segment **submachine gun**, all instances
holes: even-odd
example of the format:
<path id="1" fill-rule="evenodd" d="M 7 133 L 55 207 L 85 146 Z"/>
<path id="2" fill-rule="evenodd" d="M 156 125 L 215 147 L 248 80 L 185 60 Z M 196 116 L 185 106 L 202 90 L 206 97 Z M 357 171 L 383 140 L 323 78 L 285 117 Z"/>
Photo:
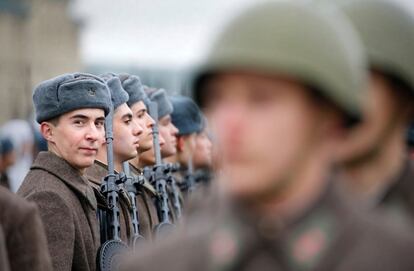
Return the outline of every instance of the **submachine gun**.
<path id="1" fill-rule="evenodd" d="M 141 175 L 137 176 L 132 176 L 130 173 L 129 163 L 127 161 L 123 163 L 123 170 L 125 174 L 126 178 L 124 185 L 125 189 L 128 191 L 128 195 L 131 201 L 131 205 L 130 212 L 132 220 L 133 231 L 133 235 L 130 241 L 130 245 L 134 250 L 141 242 L 146 239 L 140 234 L 140 230 L 139 215 L 136 202 L 136 196 L 138 191 L 138 187 L 144 185 L 144 176 Z"/>
<path id="2" fill-rule="evenodd" d="M 167 234 L 173 230 L 174 226 L 170 220 L 169 216 L 171 212 L 169 208 L 169 199 L 167 189 L 167 174 L 169 170 L 162 162 L 159 141 L 158 118 L 158 110 L 156 102 L 150 102 L 148 107 L 149 115 L 153 118 L 155 122 L 153 126 L 153 139 L 154 145 L 155 165 L 150 168 L 146 167 L 143 174 L 147 177 L 149 181 L 155 188 L 158 195 L 157 200 L 157 205 L 158 215 L 160 222 L 154 229 L 154 233 L 155 237 L 159 237 L 161 235 Z"/>
<path id="3" fill-rule="evenodd" d="M 100 271 L 109 271 L 118 270 L 119 263 L 118 260 L 121 253 L 127 250 L 128 246 L 120 240 L 120 220 L 119 199 L 118 195 L 119 191 L 119 185 L 125 181 L 124 175 L 116 174 L 115 175 L 113 159 L 113 133 L 112 129 L 113 111 L 113 107 L 105 120 L 105 133 L 107 148 L 108 171 L 108 175 L 103 178 L 101 189 L 102 194 L 106 197 L 108 203 L 107 220 L 106 222 L 109 224 L 108 231 L 108 239 L 101 246 L 98 251 L 97 258 L 97 269 Z"/>
<path id="4" fill-rule="evenodd" d="M 167 175 L 167 182 L 170 186 L 172 190 L 172 197 L 173 195 L 172 201 L 175 212 L 178 219 L 182 218 L 182 208 L 179 185 L 178 185 L 174 176 L 174 173 L 178 172 L 180 166 L 179 163 L 168 163 L 167 165 L 166 163 Z"/>
<path id="5" fill-rule="evenodd" d="M 194 172 L 193 161 L 191 156 L 188 160 L 188 167 L 185 175 L 183 179 L 183 181 L 180 185 L 181 190 L 185 192 L 189 195 L 193 193 L 195 191 L 196 187 L 196 181 Z"/>

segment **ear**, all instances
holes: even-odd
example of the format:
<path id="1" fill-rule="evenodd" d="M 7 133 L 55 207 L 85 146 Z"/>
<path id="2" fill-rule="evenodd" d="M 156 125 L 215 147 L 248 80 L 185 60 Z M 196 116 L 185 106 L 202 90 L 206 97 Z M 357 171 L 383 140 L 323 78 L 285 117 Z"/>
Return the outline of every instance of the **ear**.
<path id="1" fill-rule="evenodd" d="M 43 137 L 49 142 L 55 143 L 54 142 L 53 138 L 54 134 L 54 128 L 55 128 L 52 123 L 46 122 L 42 122 L 40 125 L 40 131 Z"/>
<path id="2" fill-rule="evenodd" d="M 177 136 L 177 149 L 179 152 L 183 152 L 184 151 L 185 143 L 185 138 L 182 136 Z"/>

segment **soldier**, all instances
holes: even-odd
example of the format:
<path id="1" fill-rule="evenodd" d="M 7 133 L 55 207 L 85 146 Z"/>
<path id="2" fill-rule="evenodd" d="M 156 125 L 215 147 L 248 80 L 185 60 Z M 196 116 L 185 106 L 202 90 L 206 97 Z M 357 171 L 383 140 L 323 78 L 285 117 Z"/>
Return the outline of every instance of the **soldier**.
<path id="1" fill-rule="evenodd" d="M 168 98 L 165 89 L 159 89 L 144 87 L 144 91 L 145 91 L 150 101 L 157 103 L 158 115 L 158 124 L 160 141 L 161 157 L 164 159 L 173 155 L 177 152 L 177 143 L 176 134 L 178 133 L 178 129 L 172 124 L 171 115 L 173 111 L 173 107 L 171 102 Z M 181 215 L 182 206 L 180 206 L 182 202 L 182 195 L 175 183 L 169 182 L 168 184 L 167 191 L 169 195 L 168 203 L 170 212 L 169 217 L 171 222 L 176 223 Z M 155 165 L 155 157 L 154 148 L 149 151 L 144 152 L 139 156 L 141 167 L 149 167 Z M 161 140 L 163 140 L 164 144 L 161 144 Z"/>
<path id="2" fill-rule="evenodd" d="M 124 90 L 118 77 L 110 75 L 103 77 L 106 82 L 111 94 L 112 104 L 114 109 L 113 118 L 113 158 L 114 168 L 117 173 L 122 172 L 122 163 L 131 159 L 137 155 L 137 149 L 139 145 L 139 136 L 143 131 L 142 127 L 133 120 L 132 112 L 126 103 L 129 98 L 128 93 Z M 100 217 L 101 237 L 101 244 L 109 238 L 106 235 L 107 222 L 105 219 L 105 210 L 109 210 L 108 207 L 109 203 L 106 202 L 106 198 L 100 193 L 100 188 L 103 178 L 108 175 L 108 170 L 107 151 L 106 144 L 101 144 L 99 148 L 94 164 L 85 170 L 85 175 L 91 183 L 97 196 L 99 209 L 104 210 Z M 127 192 L 121 187 L 121 192 L 119 197 L 120 201 L 120 215 L 121 239 L 127 244 L 132 234 L 131 221 L 129 211 L 131 204 Z"/>
<path id="3" fill-rule="evenodd" d="M 145 102 L 148 98 L 138 77 L 133 75 L 124 74 L 120 74 L 119 77 L 125 90 L 129 95 L 129 99 L 127 103 L 133 114 L 133 119 L 144 129 L 140 137 L 139 145 L 137 149 L 138 155 L 134 158 L 130 160 L 130 165 L 131 173 L 135 176 L 143 175 L 142 170 L 139 166 L 139 158 L 141 153 L 149 151 L 153 148 L 153 143 L 152 128 L 154 124 L 154 120 L 149 116 Z M 153 237 L 153 229 L 159 222 L 155 203 L 157 194 L 154 187 L 153 187 L 146 178 L 143 184 L 138 191 L 136 199 L 139 217 L 140 231 L 145 238 L 151 240 Z"/>
<path id="4" fill-rule="evenodd" d="M 85 169 L 91 166 L 95 159 L 99 148 L 104 141 L 104 127 L 105 115 L 110 111 L 111 103 L 109 91 L 104 81 L 94 75 L 74 73 L 76 74 L 65 74 L 43 82 L 36 87 L 34 91 L 33 100 L 36 112 L 36 119 L 40 126 L 41 134 L 48 142 L 48 151 L 39 153 L 18 192 L 19 195 L 37 204 L 45 228 L 49 251 L 51 256 L 54 270 L 96 270 L 96 254 L 100 245 L 99 228 L 96 216 L 97 204 L 93 190 L 84 176 Z"/>
<path id="5" fill-rule="evenodd" d="M 8 168 L 12 166 L 15 163 L 16 159 L 16 153 L 12 142 L 9 137 L 4 137 L 0 139 L 0 185 L 5 187 L 10 190 L 10 180 L 7 172 Z"/>
<path id="6" fill-rule="evenodd" d="M 35 204 L 26 201 L 8 191 L 3 187 L 0 186 L 0 270 L 22 271 L 27 270 L 52 270 L 52 264 L 47 247 L 47 242 L 42 222 L 37 208 Z"/>
<path id="7" fill-rule="evenodd" d="M 166 91 L 163 89 L 157 89 L 146 87 L 144 87 L 145 92 L 150 100 L 156 102 L 158 106 L 158 124 L 160 136 L 164 142 L 161 146 L 161 154 L 162 158 L 170 157 L 176 153 L 177 149 L 177 145 L 176 134 L 178 133 L 178 129 L 173 125 L 171 119 L 171 115 L 173 111 L 173 107 L 170 101 L 168 100 Z M 140 156 L 140 160 L 142 160 L 141 167 L 153 165 L 155 161 L 154 157 L 153 148 L 151 151 L 145 152 Z"/>
<path id="8" fill-rule="evenodd" d="M 173 96 L 170 98 L 173 105 L 174 110 L 172 114 L 172 124 L 178 128 L 178 134 L 176 135 L 177 141 L 177 153 L 173 156 L 166 159 L 168 162 L 180 164 L 180 177 L 177 178 L 181 183 L 185 191 L 193 190 L 195 185 L 194 180 L 194 171 L 193 158 L 196 148 L 196 142 L 197 134 L 201 132 L 202 128 L 202 117 L 201 112 L 197 105 L 190 98 L 182 96 Z"/>
<path id="9" fill-rule="evenodd" d="M 413 242 L 405 232 L 396 232 L 365 214 L 356 211 L 340 195 L 331 184 L 335 179 L 332 172 L 335 148 L 341 137 L 360 116 L 360 101 L 365 80 L 365 64 L 362 48 L 350 25 L 340 15 L 319 10 L 311 3 L 288 1 L 269 1 L 250 8 L 230 22 L 214 44 L 204 66 L 197 73 L 194 85 L 194 98 L 206 112 L 215 137 L 220 159 L 218 163 L 220 175 L 216 180 L 226 205 L 222 205 L 219 200 L 212 201 L 208 210 L 198 212 L 181 232 L 153 249 L 142 252 L 126 270 L 255 270 L 413 270 L 414 264 L 411 254 Z M 154 256 L 161 260 L 153 261 Z"/>
<path id="10" fill-rule="evenodd" d="M 348 136 L 339 153 L 339 157 L 343 161 L 342 166 L 343 186 L 360 202 L 371 208 L 377 208 L 392 216 L 394 221 L 398 221 L 404 223 L 414 218 L 414 164 L 410 161 L 406 145 L 406 132 L 414 118 L 414 20 L 413 15 L 409 13 L 401 6 L 393 1 L 385 0 L 376 1 L 368 0 L 346 1 L 339 5 L 341 10 L 347 15 L 360 35 L 369 57 L 370 66 L 368 91 L 364 106 L 364 120 Z"/>
<path id="11" fill-rule="evenodd" d="M 213 147 L 211 138 L 208 129 L 208 123 L 206 118 L 202 115 L 202 128 L 201 132 L 197 133 L 196 138 L 195 150 L 193 157 L 193 163 L 195 172 L 194 175 L 196 183 L 205 184 L 209 184 L 212 178 L 212 147 Z"/>

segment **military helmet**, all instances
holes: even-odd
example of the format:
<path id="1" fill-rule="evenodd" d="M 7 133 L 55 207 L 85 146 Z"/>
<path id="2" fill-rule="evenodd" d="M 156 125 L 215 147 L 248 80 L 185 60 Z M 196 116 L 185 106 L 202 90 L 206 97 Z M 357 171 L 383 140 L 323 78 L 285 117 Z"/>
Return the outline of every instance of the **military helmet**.
<path id="1" fill-rule="evenodd" d="M 292 1 L 273 1 L 259 4 L 249 8 L 230 22 L 219 36 L 211 48 L 205 62 L 196 72 L 193 79 L 193 97 L 202 107 L 202 97 L 209 95 L 200 91 L 202 83 L 207 76 L 219 72 L 224 72 L 233 70 L 258 72 L 270 75 L 274 74 L 290 76 L 319 91 L 322 95 L 335 104 L 349 116 L 353 118 L 360 118 L 360 104 L 366 81 L 366 71 L 367 65 L 361 42 L 348 21 L 340 14 L 330 11 L 323 10 L 312 3 L 303 3 Z"/>
<path id="2" fill-rule="evenodd" d="M 340 8 L 350 20 L 359 34 L 366 49 L 371 67 L 396 77 L 406 83 L 414 92 L 414 18 L 409 12 L 397 3 L 387 0 L 352 0 L 350 1 L 342 1 L 337 4 Z"/>

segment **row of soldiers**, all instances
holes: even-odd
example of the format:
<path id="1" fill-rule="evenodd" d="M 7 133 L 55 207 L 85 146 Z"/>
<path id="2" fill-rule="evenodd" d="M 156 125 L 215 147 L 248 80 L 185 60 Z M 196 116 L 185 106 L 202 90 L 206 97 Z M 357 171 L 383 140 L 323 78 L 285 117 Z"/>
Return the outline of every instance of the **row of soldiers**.
<path id="1" fill-rule="evenodd" d="M 41 83 L 35 90 L 33 99 L 42 134 L 48 142 L 49 151 L 39 154 L 18 193 L 31 203 L 8 195 L 1 196 L 1 211 L 0 252 L 1 265 L 8 258 L 13 270 L 96 270 L 380 270 L 414 270 L 414 223 L 414 169 L 406 144 L 407 129 L 414 118 L 414 17 L 393 0 L 265 1 L 251 6 L 227 23 L 212 45 L 204 63 L 193 73 L 192 96 L 205 114 L 214 139 L 213 154 L 214 180 L 209 188 L 192 192 L 197 181 L 192 173 L 196 159 L 190 150 L 196 145 L 195 137 L 206 125 L 194 102 L 184 97 L 166 98 L 162 91 L 139 86 L 137 76 L 108 74 L 100 77 L 79 73 L 64 75 Z M 177 177 L 177 161 L 186 169 L 185 178 Z M 16 268 L 12 261 L 23 263 Z M 134 249 L 127 253 L 127 244 Z M 175 121 L 174 113 L 182 116 Z"/>
<path id="2" fill-rule="evenodd" d="M 17 194 L 36 205 L 14 197 L 3 189 L 2 220 L 6 239 L 8 257 L 2 259 L 2 263 L 9 266 L 11 270 L 90 270 L 112 270 L 112 259 L 103 245 L 112 240 L 133 247 L 152 240 L 157 235 L 161 235 L 165 226 L 179 223 L 183 209 L 185 197 L 198 186 L 209 182 L 208 175 L 198 173 L 207 171 L 211 164 L 211 142 L 207 132 L 207 124 L 197 105 L 189 98 L 182 96 L 168 96 L 165 90 L 146 87 L 141 84 L 139 77 L 127 74 L 107 74 L 100 76 L 82 73 L 74 73 L 59 76 L 43 82 L 35 88 L 33 98 L 37 119 L 42 134 L 48 143 L 48 151 L 39 153 Z M 151 117 L 148 112 L 150 105 L 156 110 Z M 97 263 L 98 249 L 103 258 Z M 109 194 L 115 192 L 115 198 Z M 162 180 L 164 187 L 159 187 Z M 21 227 L 27 228 L 22 233 Z M 158 155 L 162 160 L 156 161 Z"/>

